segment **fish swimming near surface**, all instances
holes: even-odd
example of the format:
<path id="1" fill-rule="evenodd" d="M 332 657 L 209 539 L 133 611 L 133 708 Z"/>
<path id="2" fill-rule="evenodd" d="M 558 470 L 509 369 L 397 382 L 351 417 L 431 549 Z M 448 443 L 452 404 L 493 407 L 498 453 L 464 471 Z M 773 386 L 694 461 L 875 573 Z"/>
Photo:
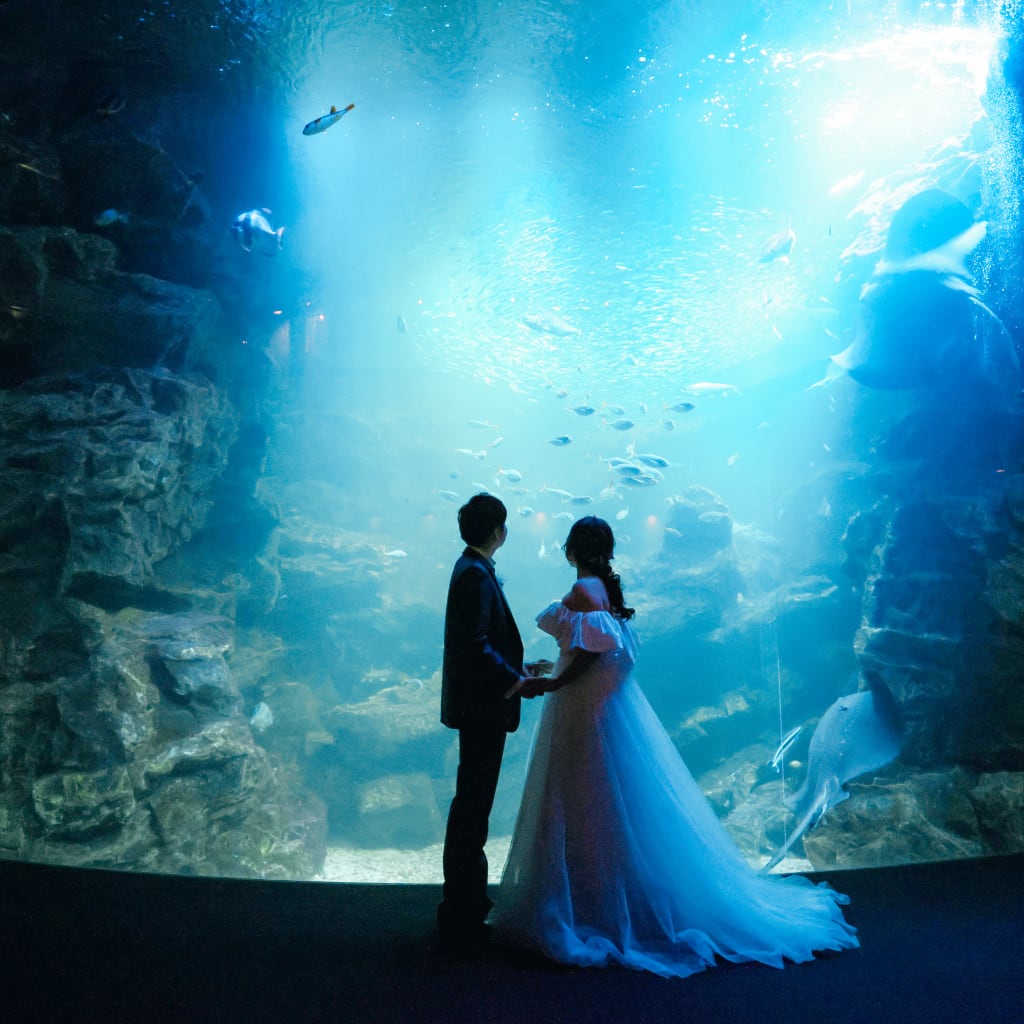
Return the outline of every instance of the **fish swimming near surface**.
<path id="1" fill-rule="evenodd" d="M 246 252 L 258 251 L 268 256 L 274 256 L 281 249 L 284 226 L 275 230 L 271 225 L 268 217 L 272 212 L 268 209 L 256 210 L 254 209 L 238 215 L 232 225 L 232 230 L 237 233 L 241 247 Z"/>
<path id="2" fill-rule="evenodd" d="M 540 313 L 527 313 L 522 320 L 523 324 L 534 331 L 558 337 L 564 337 L 581 334 L 580 329 L 555 312 L 548 311 Z"/>
<path id="3" fill-rule="evenodd" d="M 783 859 L 797 840 L 832 808 L 848 798 L 849 794 L 843 787 L 846 782 L 886 765 L 896 758 L 902 748 L 902 730 L 895 701 L 883 683 L 838 699 L 828 709 L 817 724 L 809 743 L 807 775 L 802 787 L 794 796 L 785 800 L 785 805 L 797 815 L 798 823 L 785 843 L 762 869 L 762 873 L 769 871 Z"/>
<path id="4" fill-rule="evenodd" d="M 303 135 L 310 136 L 324 132 L 335 124 L 346 114 L 354 108 L 354 102 L 340 110 L 332 104 L 329 112 L 307 123 L 303 129 Z"/>
<path id="5" fill-rule="evenodd" d="M 890 225 L 883 257 L 861 292 L 856 338 L 845 350 L 831 357 L 830 371 L 820 383 L 825 384 L 843 372 L 865 387 L 886 390 L 909 390 L 970 377 L 987 368 L 999 376 L 1007 372 L 1017 379 L 1021 371 L 1014 341 L 998 316 L 984 303 L 972 282 L 966 260 L 986 236 L 986 222 L 976 222 L 964 203 L 939 189 L 928 189 L 913 196 L 896 212 Z M 979 315 L 991 326 L 995 340 L 986 347 L 978 343 L 974 321 Z"/>
<path id="6" fill-rule="evenodd" d="M 730 394 L 740 394 L 739 388 L 734 385 L 727 383 L 711 381 L 700 381 L 686 386 L 683 390 L 692 395 L 704 397 L 714 395 L 724 396 Z"/>
<path id="7" fill-rule="evenodd" d="M 762 251 L 759 262 L 764 263 L 769 263 L 779 259 L 787 260 L 795 245 L 796 237 L 791 225 L 771 236 L 766 243 Z"/>

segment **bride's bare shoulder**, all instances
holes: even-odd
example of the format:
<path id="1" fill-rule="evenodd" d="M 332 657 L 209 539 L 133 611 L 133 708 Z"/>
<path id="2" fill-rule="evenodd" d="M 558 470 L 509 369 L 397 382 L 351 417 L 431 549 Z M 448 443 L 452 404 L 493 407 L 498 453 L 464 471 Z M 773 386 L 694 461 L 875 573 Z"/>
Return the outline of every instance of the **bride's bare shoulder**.
<path id="1" fill-rule="evenodd" d="M 570 610 L 582 612 L 593 611 L 606 611 L 610 609 L 610 602 L 603 582 L 598 577 L 584 577 L 577 580 L 572 589 L 563 600 L 563 604 Z"/>

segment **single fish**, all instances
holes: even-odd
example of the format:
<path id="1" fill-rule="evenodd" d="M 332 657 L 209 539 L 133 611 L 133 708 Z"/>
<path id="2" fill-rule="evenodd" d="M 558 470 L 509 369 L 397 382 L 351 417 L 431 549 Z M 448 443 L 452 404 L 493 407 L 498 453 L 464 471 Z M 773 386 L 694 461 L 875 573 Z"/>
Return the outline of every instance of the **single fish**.
<path id="1" fill-rule="evenodd" d="M 786 228 L 780 231 L 769 238 L 763 249 L 759 262 L 764 263 L 769 263 L 778 259 L 787 260 L 795 245 L 796 236 L 790 225 Z"/>
<path id="2" fill-rule="evenodd" d="M 310 136 L 324 132 L 335 124 L 346 114 L 354 108 L 354 103 L 352 103 L 340 110 L 336 106 L 332 105 L 329 112 L 311 121 L 304 126 L 303 131 L 303 135 Z"/>
<path id="3" fill-rule="evenodd" d="M 565 511 L 561 511 L 553 515 L 553 520 L 566 520 L 571 521 L 575 519 L 575 517 L 572 513 Z"/>
<path id="4" fill-rule="evenodd" d="M 649 467 L 656 468 L 665 468 L 670 465 L 669 461 L 665 458 L 659 455 L 651 453 L 638 453 L 633 457 L 638 461 Z"/>
<path id="5" fill-rule="evenodd" d="M 636 425 L 633 420 L 626 418 L 618 419 L 609 423 L 606 418 L 602 418 L 602 422 L 603 422 L 612 429 L 619 431 L 624 431 L 632 429 Z"/>
<path id="6" fill-rule="evenodd" d="M 267 703 L 261 701 L 255 707 L 252 715 L 250 719 L 250 725 L 252 729 L 258 733 L 263 733 L 273 724 L 274 720 L 273 713 Z"/>
<path id="7" fill-rule="evenodd" d="M 560 337 L 581 334 L 580 329 L 570 323 L 558 314 L 553 312 L 544 313 L 529 313 L 522 318 L 524 325 L 537 332 Z"/>
<path id="8" fill-rule="evenodd" d="M 683 390 L 690 394 L 697 396 L 722 395 L 726 395 L 731 393 L 740 394 L 739 389 L 735 386 L 731 384 L 711 381 L 702 381 L 687 386 Z"/>
<path id="9" fill-rule="evenodd" d="M 545 485 L 540 488 L 541 492 L 545 492 L 560 498 L 564 501 L 567 501 L 573 498 L 573 494 L 567 490 L 551 487 Z"/>
<path id="10" fill-rule="evenodd" d="M 863 386 L 889 390 L 907 390 L 928 386 L 985 368 L 993 376 L 1020 376 L 1019 358 L 1013 338 L 999 317 L 981 300 L 980 293 L 973 285 L 965 261 L 986 235 L 986 223 L 976 222 L 966 206 L 950 194 L 930 188 L 911 197 L 895 214 L 889 228 L 884 256 L 861 292 L 857 333 L 851 346 L 833 357 L 830 369 L 818 386 L 830 383 L 841 370 Z M 975 318 L 980 312 L 995 326 L 994 337 L 984 346 L 978 344 Z"/>
<path id="11" fill-rule="evenodd" d="M 472 419 L 466 424 L 470 427 L 476 429 L 483 429 L 494 430 L 499 429 L 497 424 L 494 424 L 486 420 Z"/>
<path id="12" fill-rule="evenodd" d="M 561 435 L 550 439 L 549 444 L 558 447 L 564 446 L 570 444 L 572 440 L 571 436 L 565 435 Z"/>
<path id="13" fill-rule="evenodd" d="M 96 226 L 103 227 L 107 227 L 117 223 L 126 224 L 130 221 L 128 215 L 113 208 L 108 208 L 96 216 L 93 222 Z"/>
<path id="14" fill-rule="evenodd" d="M 528 506 L 523 506 L 518 509 L 518 513 L 522 518 L 527 518 L 533 515 L 534 511 L 532 507 Z"/>
<path id="15" fill-rule="evenodd" d="M 627 518 L 629 514 L 629 510 L 628 507 L 619 510 L 615 516 L 616 520 L 621 521 Z"/>
<path id="16" fill-rule="evenodd" d="M 693 411 L 696 407 L 693 402 L 683 401 L 667 407 L 670 411 L 682 413 L 687 413 Z"/>
<path id="17" fill-rule="evenodd" d="M 594 499 L 589 496 L 584 496 L 572 496 L 569 500 L 569 504 L 580 506 L 592 504 Z"/>
<path id="18" fill-rule="evenodd" d="M 783 738 L 768 764 L 777 772 L 781 771 L 782 762 L 786 753 L 798 737 L 802 730 L 802 726 L 797 726 L 790 730 Z"/>
<path id="19" fill-rule="evenodd" d="M 406 320 L 400 313 L 396 319 L 396 330 L 401 334 L 407 333 L 408 327 Z"/>
<path id="20" fill-rule="evenodd" d="M 783 801 L 800 819 L 787 841 L 760 871 L 767 872 L 782 860 L 796 841 L 830 809 L 848 798 L 849 794 L 843 787 L 846 782 L 887 765 L 898 755 L 902 746 L 902 733 L 897 706 L 887 688 L 883 684 L 838 699 L 829 707 L 816 726 L 809 745 L 807 774 L 804 784 L 795 796 Z"/>
<path id="21" fill-rule="evenodd" d="M 268 256 L 274 256 L 281 247 L 284 227 L 279 228 L 275 231 L 267 218 L 271 211 L 267 209 L 259 210 L 254 209 L 238 215 L 232 225 L 232 230 L 238 234 L 241 247 L 246 252 L 258 251 Z"/>
<path id="22" fill-rule="evenodd" d="M 520 471 L 513 469 L 505 469 L 499 468 L 498 473 L 511 483 L 519 483 L 522 479 L 522 474 Z"/>
<path id="23" fill-rule="evenodd" d="M 593 406 L 583 404 L 575 407 L 571 410 L 581 416 L 588 416 L 593 414 L 596 410 Z"/>

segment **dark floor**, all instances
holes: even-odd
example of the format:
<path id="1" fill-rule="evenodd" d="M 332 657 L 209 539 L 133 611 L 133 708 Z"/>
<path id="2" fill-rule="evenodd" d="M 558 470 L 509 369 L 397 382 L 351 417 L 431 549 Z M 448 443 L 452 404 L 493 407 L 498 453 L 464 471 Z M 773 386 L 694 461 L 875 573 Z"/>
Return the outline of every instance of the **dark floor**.
<path id="1" fill-rule="evenodd" d="M 0 862 L 0 1022 L 61 1021 L 386 1022 L 601 1022 L 784 1024 L 1024 1024 L 1024 856 L 820 875 L 853 898 L 846 917 L 858 927 L 863 948 L 781 971 L 759 965 L 722 965 L 691 978 L 670 980 L 622 969 L 568 969 L 497 947 L 458 957 L 439 948 L 433 928 L 438 887 L 262 882 L 125 874 Z"/>

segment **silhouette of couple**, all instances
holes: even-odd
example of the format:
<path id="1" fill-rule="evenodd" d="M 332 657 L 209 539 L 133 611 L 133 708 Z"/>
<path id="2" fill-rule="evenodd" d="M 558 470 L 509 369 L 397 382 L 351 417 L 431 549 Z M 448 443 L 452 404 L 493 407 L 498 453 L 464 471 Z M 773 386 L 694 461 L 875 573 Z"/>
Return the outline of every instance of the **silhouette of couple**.
<path id="1" fill-rule="evenodd" d="M 494 555 L 507 538 L 507 510 L 498 497 L 477 493 L 458 512 L 460 533 L 467 546 L 455 564 L 449 588 L 445 620 L 441 721 L 459 733 L 459 763 L 443 853 L 444 887 L 437 918 L 442 940 L 475 945 L 492 931 L 499 941 L 523 946 L 563 963 L 599 966 L 616 963 L 666 976 L 686 976 L 714 963 L 716 957 L 736 962 L 757 961 L 775 966 L 812 959 L 816 951 L 852 948 L 859 944 L 840 907 L 848 898 L 801 877 L 761 876 L 749 867 L 714 813 L 634 679 L 639 646 L 618 575 L 611 568 L 615 541 L 609 524 L 592 515 L 573 523 L 563 550 L 577 577 L 569 593 L 540 612 L 536 624 L 558 642 L 559 659 L 523 665 L 523 642 L 494 570 Z M 519 726 L 521 699 L 547 695 L 534 740 L 522 799 L 495 906 L 488 897 L 485 841 L 507 733 Z"/>

